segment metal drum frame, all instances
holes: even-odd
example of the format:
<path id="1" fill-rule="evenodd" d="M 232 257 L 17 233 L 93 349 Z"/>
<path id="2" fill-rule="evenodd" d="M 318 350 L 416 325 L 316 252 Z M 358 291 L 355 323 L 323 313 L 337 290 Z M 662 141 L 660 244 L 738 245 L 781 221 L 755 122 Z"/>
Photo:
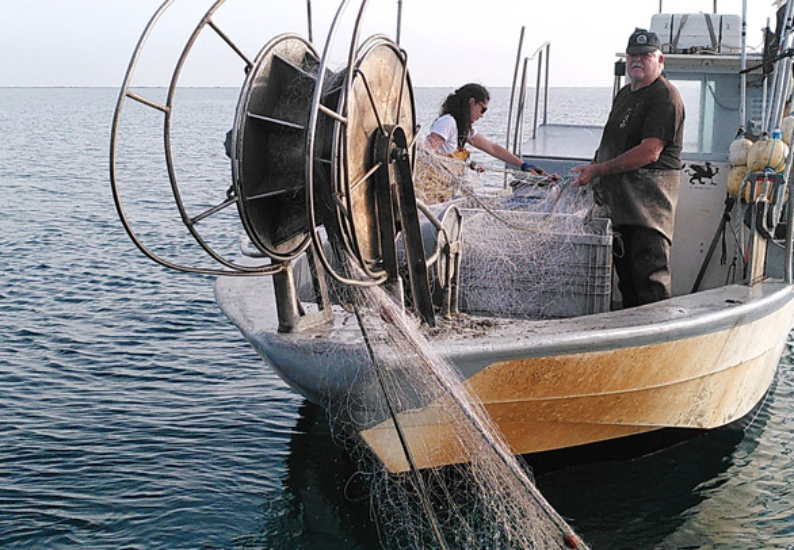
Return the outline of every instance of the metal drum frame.
<path id="1" fill-rule="evenodd" d="M 310 42 L 294 34 L 281 35 L 268 42 L 253 61 L 214 22 L 213 15 L 227 0 L 215 1 L 193 31 L 173 71 L 165 105 L 143 98 L 130 90 L 133 73 L 146 41 L 157 21 L 175 0 L 166 0 L 148 23 L 133 54 L 116 107 L 111 136 L 111 184 L 118 213 L 129 236 L 143 253 L 161 265 L 182 271 L 214 275 L 277 275 L 277 293 L 294 296 L 289 263 L 311 248 L 310 258 L 320 260 L 313 271 L 319 280 L 325 272 L 341 284 L 367 286 L 389 283 L 399 288 L 395 246 L 398 232 L 403 234 L 414 305 L 426 321 L 432 324 L 433 309 L 412 178 L 412 167 L 417 131 L 414 99 L 407 68 L 407 56 L 396 43 L 381 34 L 358 44 L 368 0 L 360 0 L 349 48 L 346 69 L 335 76 L 330 72 L 329 54 L 349 0 L 342 0 L 331 26 L 322 56 L 318 56 Z M 246 75 L 227 145 L 232 161 L 233 184 L 219 203 L 196 216 L 188 215 L 176 175 L 170 137 L 173 101 L 182 69 L 200 33 L 210 28 L 243 60 Z M 138 239 L 122 207 L 116 171 L 117 132 L 126 98 L 163 113 L 165 158 L 171 189 L 181 220 L 198 244 L 225 269 L 216 269 L 179 265 L 156 255 Z M 272 262 L 268 265 L 251 267 L 225 258 L 208 244 L 196 227 L 199 222 L 235 204 L 250 242 Z M 326 256 L 321 227 L 338 250 L 344 250 L 356 266 L 352 272 L 340 269 Z M 291 296 L 283 300 L 288 310 L 299 310 Z M 334 87 L 330 92 L 325 84 L 333 78 Z"/>
<path id="2" fill-rule="evenodd" d="M 115 109 L 111 133 L 110 160 L 110 179 L 112 192 L 119 217 L 127 233 L 136 246 L 148 257 L 157 263 L 178 271 L 211 275 L 272 275 L 283 271 L 284 265 L 277 264 L 254 267 L 240 264 L 225 258 L 211 247 L 200 234 L 196 226 L 203 220 L 238 202 L 239 197 L 232 187 L 220 203 L 195 216 L 190 216 L 186 210 L 176 175 L 171 140 L 171 127 L 174 98 L 183 66 L 200 34 L 208 28 L 213 30 L 244 62 L 246 71 L 250 71 L 254 64 L 242 51 L 220 28 L 213 20 L 213 16 L 227 0 L 217 0 L 209 9 L 193 31 L 176 64 L 168 90 L 166 104 L 161 104 L 136 94 L 130 90 L 132 80 L 139 58 L 152 31 L 161 17 L 176 0 L 166 0 L 153 15 L 139 39 L 130 61 Z M 125 213 L 120 195 L 116 164 L 119 125 L 126 99 L 130 99 L 164 114 L 164 149 L 167 169 L 172 193 L 182 221 L 195 240 L 208 255 L 227 269 L 211 269 L 177 264 L 155 254 L 139 239 Z"/>

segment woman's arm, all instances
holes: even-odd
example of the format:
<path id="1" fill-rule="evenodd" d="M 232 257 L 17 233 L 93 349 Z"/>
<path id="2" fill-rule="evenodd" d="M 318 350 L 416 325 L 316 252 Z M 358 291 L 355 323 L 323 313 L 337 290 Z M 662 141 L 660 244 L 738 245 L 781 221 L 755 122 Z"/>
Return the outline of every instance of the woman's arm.
<path id="1" fill-rule="evenodd" d="M 507 163 L 518 167 L 522 166 L 523 162 L 520 158 L 510 152 L 505 148 L 492 142 L 480 134 L 478 133 L 469 140 L 472 145 L 492 156 Z"/>
<path id="2" fill-rule="evenodd" d="M 468 140 L 472 145 L 494 157 L 507 163 L 518 167 L 523 171 L 529 172 L 538 175 L 547 175 L 541 168 L 534 166 L 529 163 L 524 161 L 503 147 L 497 144 L 492 142 L 480 134 L 478 134 Z"/>
<path id="3" fill-rule="evenodd" d="M 426 139 L 426 143 L 429 148 L 433 151 L 437 151 L 443 145 L 445 141 L 444 137 L 438 134 L 434 133 L 430 133 Z"/>

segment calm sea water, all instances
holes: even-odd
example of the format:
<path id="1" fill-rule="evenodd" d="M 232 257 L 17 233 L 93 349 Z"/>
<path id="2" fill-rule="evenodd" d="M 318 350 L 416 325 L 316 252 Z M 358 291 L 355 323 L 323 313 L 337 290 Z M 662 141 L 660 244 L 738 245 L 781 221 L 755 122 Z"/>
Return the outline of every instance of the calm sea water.
<path id="1" fill-rule="evenodd" d="M 108 141 L 116 91 L 108 89 L 0 89 L 0 301 L 0 548 L 204 548 L 379 549 L 364 489 L 345 453 L 332 443 L 322 413 L 302 400 L 267 369 L 213 303 L 211 278 L 178 274 L 150 263 L 134 248 L 118 222 L 108 186 Z M 794 548 L 794 359 L 787 345 L 776 386 L 765 407 L 747 431 L 714 433 L 642 459 L 581 466 L 539 478 L 544 493 L 594 548 Z M 138 137 L 122 140 L 119 168 L 136 226 L 158 253 L 187 262 L 198 252 L 177 224 L 164 221 L 174 216 L 163 171 L 161 115 L 131 104 L 136 121 L 124 125 Z M 187 182 L 185 197 L 196 213 L 222 195 L 231 180 L 221 141 L 232 120 L 237 92 L 225 88 L 180 91 L 177 112 L 185 122 L 175 125 L 176 173 Z M 554 121 L 599 123 L 607 116 L 609 90 L 554 90 L 550 116 Z M 497 89 L 480 131 L 502 142 L 507 94 Z M 420 123 L 429 125 L 446 90 L 423 89 L 416 92 Z M 237 232 L 222 233 L 211 242 L 220 250 L 234 250 Z M 211 230 L 234 220 L 233 211 L 223 220 L 206 224 Z M 162 90 L 141 91 L 161 101 Z"/>

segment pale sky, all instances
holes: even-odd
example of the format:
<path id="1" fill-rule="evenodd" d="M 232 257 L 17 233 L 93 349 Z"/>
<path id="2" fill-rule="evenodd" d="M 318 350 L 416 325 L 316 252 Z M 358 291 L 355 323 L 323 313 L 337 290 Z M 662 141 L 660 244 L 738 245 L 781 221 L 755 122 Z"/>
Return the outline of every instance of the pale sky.
<path id="1" fill-rule="evenodd" d="M 402 45 L 408 52 L 413 86 L 455 86 L 472 80 L 491 87 L 511 84 L 521 26 L 527 26 L 523 54 L 530 55 L 544 42 L 551 41 L 551 86 L 611 86 L 615 53 L 623 51 L 629 34 L 637 26 L 649 28 L 652 15 L 659 11 L 659 0 L 403 0 Z M 162 0 L 0 0 L 0 21 L 4 22 L 0 39 L 0 86 L 120 86 L 138 38 Z M 307 0 L 227 0 L 213 19 L 252 59 L 266 42 L 283 31 L 307 36 Z M 212 0 L 175 0 L 152 35 L 133 82 L 138 85 L 167 85 L 180 50 Z M 239 58 L 211 31 L 204 31 L 179 81 L 184 85 L 239 86 L 242 76 Z M 395 36 L 397 0 L 370 0 L 363 37 L 380 31 Z M 761 44 L 760 29 L 774 12 L 771 0 L 749 0 L 748 45 L 754 47 Z M 312 0 L 315 45 L 321 52 L 338 0 Z M 713 0 L 663 0 L 664 13 L 713 11 Z M 741 0 L 719 0 L 718 6 L 721 13 L 741 14 Z M 349 42 L 348 33 L 340 29 L 336 42 L 340 52 Z M 359 0 L 351 0 L 345 15 L 353 19 Z"/>

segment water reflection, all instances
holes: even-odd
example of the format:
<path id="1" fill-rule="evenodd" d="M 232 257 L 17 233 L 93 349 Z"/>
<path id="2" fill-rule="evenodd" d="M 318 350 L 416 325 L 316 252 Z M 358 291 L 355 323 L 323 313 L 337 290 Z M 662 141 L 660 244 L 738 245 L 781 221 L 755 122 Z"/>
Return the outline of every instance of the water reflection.
<path id="1" fill-rule="evenodd" d="M 600 550 L 624 548 L 669 548 L 661 545 L 687 521 L 688 514 L 729 480 L 727 474 L 734 466 L 734 456 L 752 452 L 756 438 L 739 430 L 725 430 L 704 435 L 652 455 L 629 461 L 611 461 L 585 465 L 543 475 L 537 480 L 542 492 L 593 547 Z M 347 451 L 332 441 L 326 417 L 319 408 L 307 403 L 300 407 L 300 417 L 291 441 L 284 486 L 277 488 L 264 505 L 261 529 L 256 535 L 238 541 L 238 545 L 246 548 L 337 549 L 368 549 L 381 548 L 376 527 L 370 518 L 367 480 L 362 478 Z M 761 429 L 757 423 L 750 431 L 757 432 Z M 743 441 L 741 454 L 736 449 Z"/>
<path id="2" fill-rule="evenodd" d="M 625 548 L 656 548 L 685 522 L 688 511 L 694 508 L 726 482 L 725 474 L 733 464 L 733 454 L 744 436 L 741 430 L 725 430 L 704 435 L 651 455 L 628 461 L 610 461 L 586 465 L 542 476 L 537 480 L 541 491 L 552 504 L 593 547 L 602 550 Z"/>
<path id="3" fill-rule="evenodd" d="M 262 527 L 259 533 L 239 543 L 246 548 L 287 548 L 297 550 L 327 549 L 352 550 L 381 548 L 376 527 L 371 520 L 368 491 L 369 482 L 360 475 L 347 450 L 341 447 L 332 439 L 327 418 L 319 407 L 306 402 L 300 407 L 298 422 L 290 443 L 286 477 L 283 486 L 276 489 L 271 499 L 263 505 Z"/>
<path id="4" fill-rule="evenodd" d="M 788 487 L 793 470 L 791 430 L 792 367 L 790 357 L 783 358 L 779 380 L 749 427 L 714 431 L 641 458 L 590 463 L 539 476 L 538 485 L 548 500 L 596 550 L 626 549 L 741 548 L 794 548 L 790 503 L 794 490 Z M 361 477 L 346 450 L 333 443 L 324 412 L 311 404 L 304 404 L 289 448 L 283 485 L 274 489 L 263 510 L 261 532 L 238 542 L 245 548 L 342 549 L 372 549 L 381 547 L 377 529 L 371 520 L 368 493 L 369 482 Z"/>

